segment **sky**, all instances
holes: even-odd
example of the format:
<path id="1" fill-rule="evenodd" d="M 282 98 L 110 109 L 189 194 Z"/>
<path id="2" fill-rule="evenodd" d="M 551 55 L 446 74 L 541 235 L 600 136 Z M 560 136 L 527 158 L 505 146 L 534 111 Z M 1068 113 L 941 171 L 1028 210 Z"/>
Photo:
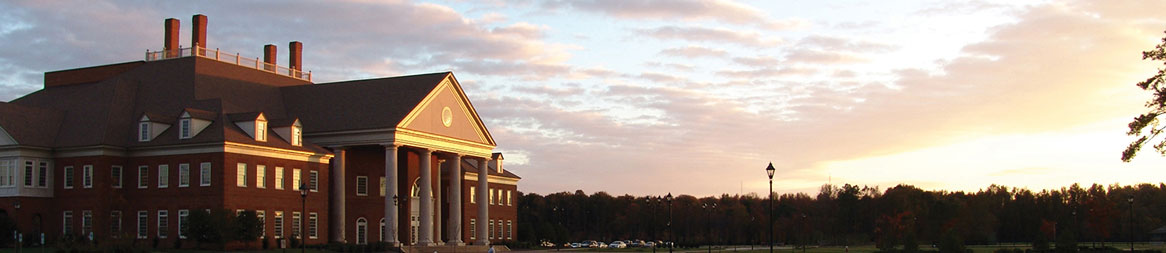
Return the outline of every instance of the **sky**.
<path id="1" fill-rule="evenodd" d="M 506 168 L 521 176 L 519 191 L 545 194 L 577 190 L 639 195 L 687 194 L 698 195 L 764 193 L 769 185 L 763 168 L 771 162 L 777 171 L 772 183 L 776 192 L 816 194 L 821 184 L 856 184 L 887 188 L 904 183 L 931 190 L 976 191 L 993 184 L 1034 189 L 1056 189 L 1070 185 L 1159 183 L 1166 179 L 1166 159 L 1148 149 L 1130 163 L 1120 162 L 1121 152 L 1130 141 L 1126 126 L 1151 95 L 1133 85 L 1163 66 L 1140 58 L 1166 35 L 1166 1 L 702 1 L 698 0 L 332 1 L 0 1 L 0 74 L 0 102 L 15 99 L 43 87 L 43 72 L 141 60 L 146 50 L 161 50 L 164 18 L 181 19 L 180 41 L 188 47 L 191 15 L 208 15 L 208 47 L 252 57 L 261 56 L 264 43 L 281 46 L 281 66 L 290 40 L 304 42 L 304 69 L 312 71 L 315 83 L 453 71 L 506 158 Z"/>

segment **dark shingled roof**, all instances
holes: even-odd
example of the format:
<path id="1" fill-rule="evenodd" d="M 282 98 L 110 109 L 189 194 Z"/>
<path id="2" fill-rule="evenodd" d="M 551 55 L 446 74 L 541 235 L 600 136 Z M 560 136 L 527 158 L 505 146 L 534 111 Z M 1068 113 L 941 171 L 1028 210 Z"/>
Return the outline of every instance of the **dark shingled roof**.
<path id="1" fill-rule="evenodd" d="M 46 147 L 51 147 L 61 124 L 62 117 L 62 113 L 58 111 L 25 106 L 10 103 L 0 102 L 0 125 L 18 144 L 31 146 Z"/>
<path id="2" fill-rule="evenodd" d="M 356 130 L 396 127 L 443 79 L 452 74 L 449 72 L 341 82 L 302 86 L 294 86 L 281 88 L 288 114 L 299 116 L 305 132 Z"/>
<path id="3" fill-rule="evenodd" d="M 503 169 L 502 173 L 498 173 L 496 169 L 492 168 L 488 170 L 488 175 L 505 177 L 508 178 L 520 179 L 522 178 L 513 173 L 507 170 Z M 478 166 L 476 162 L 470 162 L 463 160 L 462 168 L 465 172 L 469 172 L 478 173 L 479 171 Z"/>

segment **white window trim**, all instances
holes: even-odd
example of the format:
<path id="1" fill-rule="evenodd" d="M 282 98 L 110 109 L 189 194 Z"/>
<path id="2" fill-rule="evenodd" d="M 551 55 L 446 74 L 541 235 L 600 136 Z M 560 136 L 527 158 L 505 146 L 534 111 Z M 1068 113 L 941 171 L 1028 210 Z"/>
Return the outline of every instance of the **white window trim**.
<path id="1" fill-rule="evenodd" d="M 264 165 L 256 165 L 255 168 L 255 172 L 256 188 L 266 188 L 266 166 Z"/>
<path id="2" fill-rule="evenodd" d="M 63 169 L 64 173 L 63 178 L 63 188 L 66 189 L 73 189 L 74 187 L 74 167 L 72 166 L 65 166 Z"/>
<path id="3" fill-rule="evenodd" d="M 83 168 L 83 177 L 82 181 L 83 185 L 83 188 L 92 188 L 93 186 L 94 181 L 93 174 L 93 166 L 91 165 L 84 165 Z"/>
<path id="4" fill-rule="evenodd" d="M 318 184 L 319 180 L 318 171 L 314 170 L 310 170 L 312 171 L 309 171 L 309 191 L 312 192 L 318 192 Z"/>
<path id="5" fill-rule="evenodd" d="M 183 224 L 184 226 L 183 220 L 189 216 L 189 210 L 185 209 L 182 209 L 178 210 L 178 222 L 177 220 L 178 226 L 178 238 L 181 239 L 185 239 L 187 238 L 183 231 Z"/>
<path id="6" fill-rule="evenodd" d="M 247 187 L 247 164 L 245 163 L 237 163 L 236 175 L 235 176 L 237 182 L 236 186 L 239 187 Z"/>
<path id="7" fill-rule="evenodd" d="M 255 139 L 256 141 L 265 142 L 267 141 L 267 121 L 265 120 L 256 120 L 255 123 Z"/>
<path id="8" fill-rule="evenodd" d="M 139 122 L 138 139 L 141 142 L 146 142 L 150 141 L 150 136 L 151 138 L 152 134 L 150 127 L 150 122 L 146 121 Z"/>
<path id="9" fill-rule="evenodd" d="M 189 187 L 190 183 L 190 167 L 188 163 L 182 163 L 178 165 L 178 172 L 179 176 L 178 183 L 178 187 Z M 182 180 L 185 179 L 185 183 L 184 180 Z"/>
<path id="10" fill-rule="evenodd" d="M 279 190 L 285 189 L 284 188 L 284 168 L 282 167 L 275 167 L 274 174 L 274 189 Z"/>
<path id="11" fill-rule="evenodd" d="M 76 231 L 69 231 L 73 229 L 71 229 L 72 222 L 73 216 L 73 212 L 71 211 L 64 211 L 62 217 L 62 233 L 71 233 Z"/>
<path id="12" fill-rule="evenodd" d="M 169 184 L 169 169 L 168 164 L 161 164 L 163 165 L 158 165 L 158 174 L 157 179 L 158 187 L 159 189 L 164 188 L 168 188 Z"/>
<path id="13" fill-rule="evenodd" d="M 138 167 L 138 170 L 136 176 L 138 179 L 138 188 L 140 189 L 144 189 L 148 188 L 149 178 L 148 174 L 149 176 L 148 170 L 149 172 L 149 167 L 146 165 L 142 165 Z M 144 178 L 142 177 L 145 176 Z"/>
<path id="14" fill-rule="evenodd" d="M 180 119 L 179 126 L 179 138 L 182 139 L 188 139 L 192 137 L 193 133 L 191 128 L 192 124 L 192 122 L 190 118 L 182 118 L 184 119 Z"/>
<path id="15" fill-rule="evenodd" d="M 261 229 L 260 233 L 261 232 L 259 237 L 262 239 L 266 239 L 266 220 L 265 211 L 263 210 L 256 210 L 255 212 L 256 214 L 256 218 L 260 219 Z"/>
<path id="16" fill-rule="evenodd" d="M 309 228 L 308 237 L 310 239 L 318 239 L 318 214 L 315 212 L 310 212 L 309 214 L 308 227 Z"/>
<path id="17" fill-rule="evenodd" d="M 212 184 L 213 174 L 211 163 L 207 162 L 202 162 L 204 163 L 200 163 L 200 169 L 199 173 L 200 177 L 200 186 L 209 186 Z M 207 173 L 202 173 L 203 170 L 207 171 Z"/>
<path id="18" fill-rule="evenodd" d="M 274 211 L 273 220 L 274 224 L 273 225 L 273 234 L 274 238 L 278 239 L 284 237 L 284 220 L 283 211 Z"/>
<path id="19" fill-rule="evenodd" d="M 168 237 L 169 224 L 168 215 L 168 210 L 157 210 L 156 233 L 156 237 L 163 239 Z M 166 222 L 165 230 L 163 229 L 162 222 Z"/>
<path id="20" fill-rule="evenodd" d="M 143 210 L 138 212 L 136 219 L 137 221 L 137 225 L 135 233 L 138 239 L 148 239 L 148 232 L 149 226 L 148 228 L 149 220 L 148 211 Z M 144 216 L 146 222 L 142 222 Z M 143 225 L 146 231 L 143 233 Z"/>
<path id="21" fill-rule="evenodd" d="M 110 233 L 113 238 L 120 238 L 120 234 L 121 234 L 124 228 L 122 225 L 122 212 L 119 210 L 112 210 L 110 213 L 111 217 L 110 222 Z"/>
<path id="22" fill-rule="evenodd" d="M 366 176 L 357 176 L 356 179 L 356 195 L 359 196 L 367 196 L 368 194 L 368 177 Z M 361 181 L 365 182 L 362 189 Z"/>

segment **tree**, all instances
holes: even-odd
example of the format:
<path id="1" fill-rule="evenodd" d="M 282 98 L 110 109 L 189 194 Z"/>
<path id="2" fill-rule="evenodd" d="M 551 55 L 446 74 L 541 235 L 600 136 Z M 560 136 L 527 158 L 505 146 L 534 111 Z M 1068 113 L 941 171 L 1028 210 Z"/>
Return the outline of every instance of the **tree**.
<path id="1" fill-rule="evenodd" d="M 185 226 L 185 234 L 196 242 L 196 247 L 201 248 L 203 243 L 214 244 L 217 246 L 223 246 L 233 235 L 231 228 L 234 220 L 234 213 L 223 209 L 216 209 L 208 212 L 196 211 L 190 212 L 188 218 L 189 225 Z"/>
<path id="2" fill-rule="evenodd" d="M 233 239 L 244 243 L 245 247 L 249 248 L 249 243 L 258 239 L 261 235 L 263 227 L 262 221 L 258 218 L 255 211 L 249 210 L 240 213 L 235 217 L 233 232 Z"/>
<path id="3" fill-rule="evenodd" d="M 1166 125 L 1160 124 L 1157 118 L 1166 113 L 1166 68 L 1159 68 L 1156 74 L 1147 79 L 1136 84 L 1140 88 L 1153 93 L 1153 97 L 1144 104 L 1150 110 L 1136 117 L 1128 124 L 1129 130 L 1126 134 L 1132 136 L 1137 136 L 1138 138 L 1128 145 L 1122 154 L 1122 158 L 1123 162 L 1128 162 L 1133 159 L 1144 144 L 1148 142 L 1155 142 L 1153 146 L 1158 153 L 1166 156 L 1166 138 L 1158 138 L 1161 133 L 1166 129 Z M 1143 51 L 1143 60 L 1163 61 L 1166 66 L 1166 37 L 1164 37 L 1161 44 L 1156 45 L 1153 50 Z"/>

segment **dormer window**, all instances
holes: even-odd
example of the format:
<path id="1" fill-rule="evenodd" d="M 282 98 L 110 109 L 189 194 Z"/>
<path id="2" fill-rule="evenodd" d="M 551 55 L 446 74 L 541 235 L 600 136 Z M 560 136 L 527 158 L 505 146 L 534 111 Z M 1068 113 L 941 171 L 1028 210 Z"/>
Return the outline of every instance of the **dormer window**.
<path id="1" fill-rule="evenodd" d="M 180 138 L 183 139 L 187 139 L 192 137 L 191 132 L 191 119 L 189 118 L 184 118 L 180 120 Z"/>
<path id="2" fill-rule="evenodd" d="M 302 146 L 302 130 L 300 126 L 298 125 L 293 125 L 291 128 L 291 145 L 296 146 Z"/>
<path id="3" fill-rule="evenodd" d="M 144 142 L 149 141 L 151 136 L 150 126 L 150 122 L 144 121 L 139 123 L 139 141 Z"/>
<path id="4" fill-rule="evenodd" d="M 267 121 L 261 118 L 255 121 L 255 140 L 258 141 L 265 142 L 267 139 Z"/>

